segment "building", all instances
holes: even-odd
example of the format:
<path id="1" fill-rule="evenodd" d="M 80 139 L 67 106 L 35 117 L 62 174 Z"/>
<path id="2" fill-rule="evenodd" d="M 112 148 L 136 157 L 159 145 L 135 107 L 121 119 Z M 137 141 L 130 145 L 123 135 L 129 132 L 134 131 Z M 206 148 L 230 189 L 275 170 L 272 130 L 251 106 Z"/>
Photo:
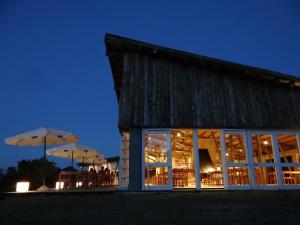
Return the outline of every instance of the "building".
<path id="1" fill-rule="evenodd" d="M 216 59 L 158 46 L 109 34 L 105 34 L 106 49 L 110 64 L 119 106 L 119 127 L 122 138 L 120 161 L 120 188 L 133 191 L 148 190 L 174 190 L 188 188 L 202 190 L 214 188 L 230 190 L 241 189 L 300 189 L 300 164 L 299 157 L 300 119 L 300 78 L 280 73 Z"/>

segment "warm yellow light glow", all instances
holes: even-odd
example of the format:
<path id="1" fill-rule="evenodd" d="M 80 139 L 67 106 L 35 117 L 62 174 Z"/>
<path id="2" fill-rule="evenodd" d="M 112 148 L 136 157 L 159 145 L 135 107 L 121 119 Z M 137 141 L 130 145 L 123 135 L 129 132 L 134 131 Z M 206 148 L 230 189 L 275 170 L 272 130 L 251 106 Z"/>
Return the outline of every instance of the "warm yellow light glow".
<path id="1" fill-rule="evenodd" d="M 58 190 L 65 188 L 64 187 L 64 182 L 56 182 L 56 184 L 55 189 Z"/>
<path id="2" fill-rule="evenodd" d="M 242 149 L 239 149 L 240 152 L 242 152 Z"/>
<path id="3" fill-rule="evenodd" d="M 226 153 L 226 156 L 229 156 L 229 153 Z"/>
<path id="4" fill-rule="evenodd" d="M 181 137 L 182 136 L 180 132 L 179 131 L 176 135 L 177 137 Z"/>
<path id="5" fill-rule="evenodd" d="M 217 171 L 221 171 L 221 168 L 219 167 L 217 167 Z"/>
<path id="6" fill-rule="evenodd" d="M 216 170 L 214 168 L 210 167 L 208 169 L 207 167 L 207 172 L 214 172 Z"/>
<path id="7" fill-rule="evenodd" d="M 82 182 L 76 182 L 76 187 L 82 187 Z"/>
<path id="8" fill-rule="evenodd" d="M 149 155 L 145 157 L 148 157 L 149 160 L 156 161 L 156 157 Z"/>
<path id="9" fill-rule="evenodd" d="M 27 192 L 29 191 L 29 187 L 30 183 L 28 182 L 17 182 L 16 187 L 16 192 Z"/>
<path id="10" fill-rule="evenodd" d="M 268 145 L 270 143 L 267 141 L 263 141 L 264 146 L 265 145 Z"/>

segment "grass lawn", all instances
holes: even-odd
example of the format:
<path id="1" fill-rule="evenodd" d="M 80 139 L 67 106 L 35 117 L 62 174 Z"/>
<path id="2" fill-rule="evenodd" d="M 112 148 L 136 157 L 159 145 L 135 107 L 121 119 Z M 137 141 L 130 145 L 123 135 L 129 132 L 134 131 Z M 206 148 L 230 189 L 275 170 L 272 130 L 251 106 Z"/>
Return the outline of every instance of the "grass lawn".
<path id="1" fill-rule="evenodd" d="M 260 192 L 249 191 L 247 192 L 237 191 L 235 192 L 198 192 L 194 193 L 182 192 L 178 193 L 124 194 L 120 193 L 100 194 L 95 193 L 83 194 L 21 196 L 16 197 L 12 196 L 6 197 L 0 200 L 0 225 L 10 224 L 31 225 L 41 224 L 58 225 L 80 224 L 85 225 L 100 224 L 104 225 L 109 224 L 115 225 L 119 224 L 136 225 L 148 224 L 155 225 L 190 225 L 195 224 L 199 225 L 206 224 L 238 225 L 255 224 L 276 224 L 280 225 L 289 224 L 300 224 L 300 191 L 270 191 Z"/>

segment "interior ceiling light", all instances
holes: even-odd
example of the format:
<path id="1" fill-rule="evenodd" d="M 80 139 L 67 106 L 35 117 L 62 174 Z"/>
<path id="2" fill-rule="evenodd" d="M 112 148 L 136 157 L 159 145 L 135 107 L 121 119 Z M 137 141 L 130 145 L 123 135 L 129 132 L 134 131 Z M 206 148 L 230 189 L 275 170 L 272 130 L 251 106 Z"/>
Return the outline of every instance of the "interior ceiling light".
<path id="1" fill-rule="evenodd" d="M 268 145 L 269 143 L 269 142 L 265 140 L 264 142 L 263 140 L 263 143 L 264 145 Z"/>

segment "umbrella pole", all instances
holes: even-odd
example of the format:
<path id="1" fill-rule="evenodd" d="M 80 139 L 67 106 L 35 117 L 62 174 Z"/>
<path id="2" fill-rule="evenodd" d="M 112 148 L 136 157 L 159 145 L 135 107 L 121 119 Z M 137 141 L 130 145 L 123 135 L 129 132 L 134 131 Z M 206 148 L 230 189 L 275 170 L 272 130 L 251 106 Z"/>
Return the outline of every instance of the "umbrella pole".
<path id="1" fill-rule="evenodd" d="M 46 139 L 46 135 L 44 138 L 44 154 L 43 158 L 46 159 L 46 148 L 47 144 Z"/>
<path id="2" fill-rule="evenodd" d="M 46 135 L 44 138 L 44 154 L 43 159 L 46 160 L 46 146 L 47 144 L 46 139 Z M 44 168 L 43 175 L 43 187 L 45 184 L 45 161 L 44 163 L 44 167 L 43 170 Z"/>
<path id="3" fill-rule="evenodd" d="M 72 159 L 71 164 L 73 168 L 73 150 L 72 152 Z"/>
<path id="4" fill-rule="evenodd" d="M 84 158 L 83 156 L 82 165 L 82 172 L 83 170 L 84 162 Z"/>

